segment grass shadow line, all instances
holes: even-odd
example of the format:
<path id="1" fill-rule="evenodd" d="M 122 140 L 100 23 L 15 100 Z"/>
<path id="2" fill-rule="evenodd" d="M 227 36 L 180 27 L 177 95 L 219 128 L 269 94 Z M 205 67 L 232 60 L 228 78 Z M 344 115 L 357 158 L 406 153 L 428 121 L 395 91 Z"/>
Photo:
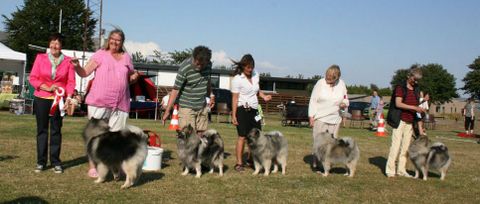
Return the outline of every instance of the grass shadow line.
<path id="1" fill-rule="evenodd" d="M 71 160 L 63 162 L 63 164 L 62 165 L 64 169 L 66 169 L 74 167 L 88 162 L 88 160 L 87 156 L 82 156 Z"/>
<path id="2" fill-rule="evenodd" d="M 27 197 L 23 197 L 17 198 L 15 199 L 10 201 L 6 201 L 5 204 L 9 204 L 26 203 L 45 204 L 47 204 L 49 203 L 45 200 L 39 197 L 35 196 L 25 196 Z"/>
<path id="3" fill-rule="evenodd" d="M 19 156 L 13 155 L 14 156 L 10 155 L 3 155 L 5 156 L 0 156 L 0 161 L 12 160 L 13 159 L 19 158 Z"/>
<path id="4" fill-rule="evenodd" d="M 370 164 L 372 164 L 376 166 L 380 169 L 381 173 L 385 175 L 385 171 L 387 160 L 385 157 L 381 156 L 375 156 L 377 157 L 372 157 L 368 159 Z"/>

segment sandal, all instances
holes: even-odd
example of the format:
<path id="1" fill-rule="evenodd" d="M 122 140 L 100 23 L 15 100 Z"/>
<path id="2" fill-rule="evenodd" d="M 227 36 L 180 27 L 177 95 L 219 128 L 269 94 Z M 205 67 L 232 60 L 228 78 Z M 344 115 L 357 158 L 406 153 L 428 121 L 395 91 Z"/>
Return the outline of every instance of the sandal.
<path id="1" fill-rule="evenodd" d="M 235 170 L 239 172 L 245 171 L 244 170 L 244 169 L 243 165 L 240 164 L 236 164 L 234 167 Z"/>
<path id="2" fill-rule="evenodd" d="M 98 176 L 98 172 L 97 174 L 96 168 L 91 168 L 90 170 L 89 168 L 88 175 L 89 177 L 93 178 L 97 178 Z"/>

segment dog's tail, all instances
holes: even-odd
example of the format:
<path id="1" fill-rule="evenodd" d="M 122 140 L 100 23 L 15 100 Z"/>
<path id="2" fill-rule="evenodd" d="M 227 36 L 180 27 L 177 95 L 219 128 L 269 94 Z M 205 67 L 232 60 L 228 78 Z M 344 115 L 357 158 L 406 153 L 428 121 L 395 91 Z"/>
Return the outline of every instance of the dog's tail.
<path id="1" fill-rule="evenodd" d="M 428 152 L 427 161 L 427 165 L 431 163 L 432 159 L 434 159 L 435 155 L 448 153 L 448 152 L 448 148 L 443 143 L 439 142 L 435 142 L 430 148 L 430 151 Z M 447 154 L 447 158 L 448 156 L 448 154 Z"/>

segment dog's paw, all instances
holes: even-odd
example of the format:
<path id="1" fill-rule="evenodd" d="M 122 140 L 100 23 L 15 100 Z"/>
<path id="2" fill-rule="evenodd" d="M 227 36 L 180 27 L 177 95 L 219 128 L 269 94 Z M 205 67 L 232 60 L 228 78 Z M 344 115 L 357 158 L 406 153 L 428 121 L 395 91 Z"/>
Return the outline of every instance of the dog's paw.
<path id="1" fill-rule="evenodd" d="M 98 183 L 103 183 L 104 181 L 104 179 L 101 179 L 100 177 L 98 178 L 93 182 Z"/>
<path id="2" fill-rule="evenodd" d="M 200 178 L 201 176 L 201 174 L 198 174 L 194 177 L 196 178 Z"/>
<path id="3" fill-rule="evenodd" d="M 209 174 L 210 174 L 214 173 L 214 169 L 212 169 L 214 168 L 210 169 Z"/>
<path id="4" fill-rule="evenodd" d="M 133 184 L 128 184 L 126 183 L 122 185 L 121 188 L 122 189 L 126 189 L 130 188 Z"/>

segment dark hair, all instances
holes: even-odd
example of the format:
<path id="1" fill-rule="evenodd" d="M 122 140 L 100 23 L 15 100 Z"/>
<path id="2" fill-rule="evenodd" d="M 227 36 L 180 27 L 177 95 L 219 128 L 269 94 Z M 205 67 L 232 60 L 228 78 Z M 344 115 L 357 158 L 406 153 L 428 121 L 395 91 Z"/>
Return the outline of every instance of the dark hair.
<path id="1" fill-rule="evenodd" d="M 59 41 L 63 48 L 64 42 L 64 36 L 62 34 L 58 33 L 53 33 L 49 36 L 48 40 L 48 44 L 49 43 L 56 40 Z"/>
<path id="2" fill-rule="evenodd" d="M 206 65 L 210 62 L 212 54 L 211 50 L 208 47 L 200 45 L 200 46 L 195 47 L 193 51 L 193 58 L 194 60 L 198 60 L 202 65 Z"/>
<path id="3" fill-rule="evenodd" d="M 250 54 L 245 54 L 241 59 L 241 60 L 237 62 L 233 60 L 231 60 L 233 63 L 234 71 L 233 75 L 238 75 L 242 73 L 244 68 L 248 65 L 252 65 L 252 67 L 255 67 L 255 62 L 252 55 Z"/>
<path id="4" fill-rule="evenodd" d="M 125 40 L 125 35 L 123 31 L 120 28 L 116 28 L 110 32 L 108 37 L 107 41 L 104 46 L 104 50 L 108 50 L 110 49 L 108 41 L 109 41 L 111 36 L 114 34 L 118 34 L 122 38 L 121 43 L 121 47 L 120 47 L 119 51 L 123 53 L 124 52 L 125 52 L 124 44 Z"/>

